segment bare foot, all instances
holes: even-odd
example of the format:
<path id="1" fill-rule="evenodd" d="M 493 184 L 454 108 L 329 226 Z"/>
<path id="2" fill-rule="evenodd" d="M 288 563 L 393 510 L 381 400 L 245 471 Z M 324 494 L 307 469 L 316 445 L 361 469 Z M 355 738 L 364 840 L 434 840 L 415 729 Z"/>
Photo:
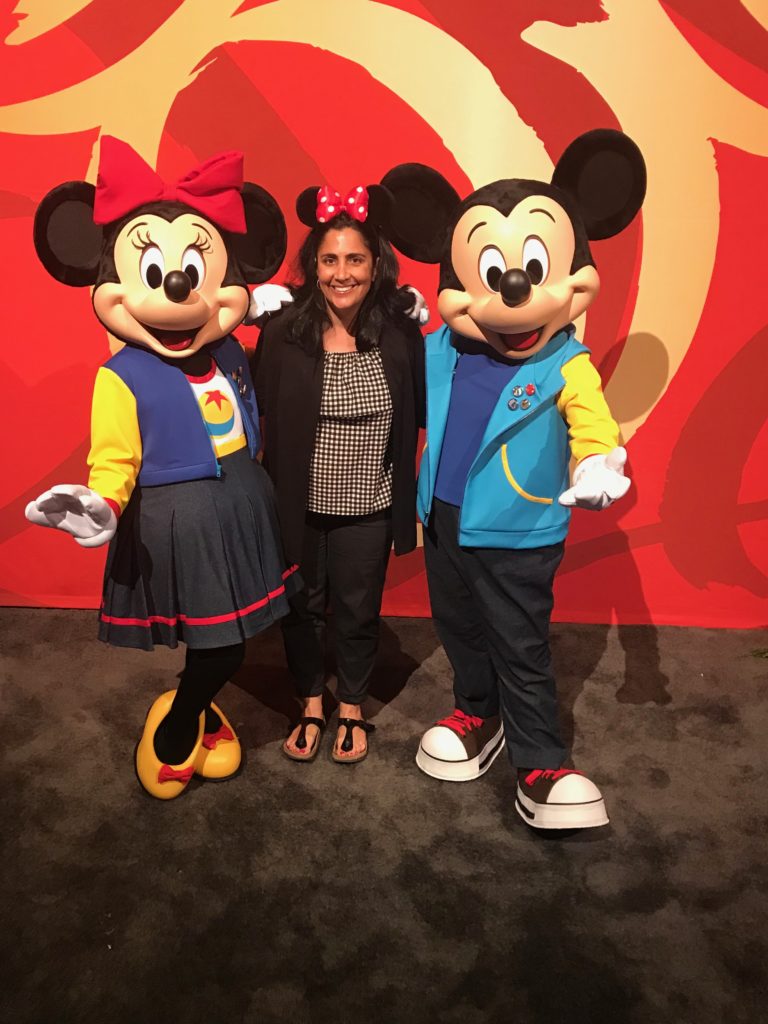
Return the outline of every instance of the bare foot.
<path id="1" fill-rule="evenodd" d="M 285 750 L 298 757 L 308 756 L 313 751 L 319 731 L 318 727 L 314 725 L 307 725 L 305 730 L 306 746 L 302 748 L 295 746 L 301 729 L 300 723 L 291 732 L 283 745 Z M 322 696 L 303 698 L 302 703 L 302 717 L 312 717 L 322 719 L 323 715 Z"/>
<path id="2" fill-rule="evenodd" d="M 347 734 L 346 726 L 340 726 L 338 731 L 334 748 L 334 754 L 340 758 L 357 758 L 367 750 L 367 735 L 364 729 L 351 728 L 352 748 L 348 751 L 342 750 L 341 746 Z M 339 706 L 339 718 L 348 718 L 362 721 L 363 717 L 360 706 L 341 702 Z"/>

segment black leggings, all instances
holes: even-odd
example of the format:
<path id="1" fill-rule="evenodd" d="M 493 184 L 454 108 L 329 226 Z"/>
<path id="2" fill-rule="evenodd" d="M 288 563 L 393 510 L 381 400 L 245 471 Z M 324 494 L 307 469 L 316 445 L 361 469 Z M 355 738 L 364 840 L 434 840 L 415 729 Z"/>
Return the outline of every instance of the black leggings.
<path id="1" fill-rule="evenodd" d="M 190 754 L 196 742 L 200 712 L 206 711 L 205 731 L 215 731 L 221 723 L 219 717 L 210 707 L 211 702 L 224 685 L 241 666 L 245 656 L 245 643 L 209 649 L 187 648 L 185 667 L 182 673 L 176 695 L 169 713 L 157 729 L 154 742 L 155 752 L 161 761 L 173 765 L 182 763 Z"/>

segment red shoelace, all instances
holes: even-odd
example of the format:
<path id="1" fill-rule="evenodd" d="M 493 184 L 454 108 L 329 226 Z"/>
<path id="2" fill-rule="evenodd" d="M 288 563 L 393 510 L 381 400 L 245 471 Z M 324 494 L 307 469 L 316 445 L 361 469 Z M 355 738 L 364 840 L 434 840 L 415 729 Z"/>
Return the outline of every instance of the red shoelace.
<path id="1" fill-rule="evenodd" d="M 450 728 L 461 736 L 465 735 L 472 730 L 481 727 L 485 719 L 475 716 L 471 716 L 466 714 L 461 710 L 457 708 L 450 715 L 436 723 L 439 726 L 444 726 Z"/>
<path id="2" fill-rule="evenodd" d="M 583 772 L 572 769 L 561 768 L 556 770 L 551 769 L 541 770 L 532 770 L 525 778 L 526 785 L 533 785 L 537 779 L 542 778 L 546 780 L 556 781 L 561 778 L 571 774 L 583 775 Z"/>

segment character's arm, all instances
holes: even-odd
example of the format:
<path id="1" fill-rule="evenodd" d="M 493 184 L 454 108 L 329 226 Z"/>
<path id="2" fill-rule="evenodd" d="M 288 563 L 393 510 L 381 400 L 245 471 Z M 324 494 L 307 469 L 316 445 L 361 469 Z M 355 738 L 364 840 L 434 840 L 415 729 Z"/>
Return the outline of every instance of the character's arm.
<path id="1" fill-rule="evenodd" d="M 558 399 L 558 409 L 568 425 L 572 453 L 578 463 L 573 476 L 572 486 L 559 497 L 559 504 L 597 510 L 604 509 L 614 501 L 624 496 L 630 487 L 630 480 L 624 476 L 623 469 L 626 459 L 626 450 L 619 446 L 619 428 L 611 414 L 603 394 L 600 377 L 586 353 L 576 357 L 562 368 L 565 385 Z"/>
<path id="2" fill-rule="evenodd" d="M 108 542 L 116 531 L 118 518 L 131 496 L 141 463 L 142 449 L 134 396 L 120 378 L 105 366 L 97 374 L 93 396 L 91 431 L 91 449 L 87 460 L 91 469 L 88 485 L 56 485 L 28 505 L 25 511 L 26 518 L 35 524 L 58 529 L 71 534 L 82 547 L 96 547 Z"/>

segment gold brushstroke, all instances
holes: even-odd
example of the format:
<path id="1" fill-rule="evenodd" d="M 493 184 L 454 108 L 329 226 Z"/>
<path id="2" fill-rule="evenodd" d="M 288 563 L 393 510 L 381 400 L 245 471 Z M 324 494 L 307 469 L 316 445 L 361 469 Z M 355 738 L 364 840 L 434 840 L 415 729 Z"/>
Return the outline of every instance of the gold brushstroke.
<path id="1" fill-rule="evenodd" d="M 22 18 L 19 23 L 4 40 L 7 45 L 20 45 L 39 37 L 62 24 L 93 2 L 93 0 L 20 0 L 12 13 Z"/>
<path id="2" fill-rule="evenodd" d="M 695 334 L 712 277 L 719 226 L 718 178 L 711 139 L 718 139 L 758 155 L 768 155 L 768 112 L 721 80 L 689 46 L 655 0 L 603 0 L 609 20 L 567 28 L 540 21 L 522 33 L 526 41 L 576 68 L 606 98 L 625 131 L 639 144 L 648 165 L 648 191 L 643 210 L 643 253 L 638 298 L 630 331 L 661 338 L 668 356 L 667 379 L 656 397 L 650 391 L 644 410 L 620 425 L 626 440 L 643 424 L 676 373 Z M 618 408 L 637 403 L 637 393 L 645 384 L 642 361 L 633 351 L 631 336 L 606 389 L 608 400 Z"/>

